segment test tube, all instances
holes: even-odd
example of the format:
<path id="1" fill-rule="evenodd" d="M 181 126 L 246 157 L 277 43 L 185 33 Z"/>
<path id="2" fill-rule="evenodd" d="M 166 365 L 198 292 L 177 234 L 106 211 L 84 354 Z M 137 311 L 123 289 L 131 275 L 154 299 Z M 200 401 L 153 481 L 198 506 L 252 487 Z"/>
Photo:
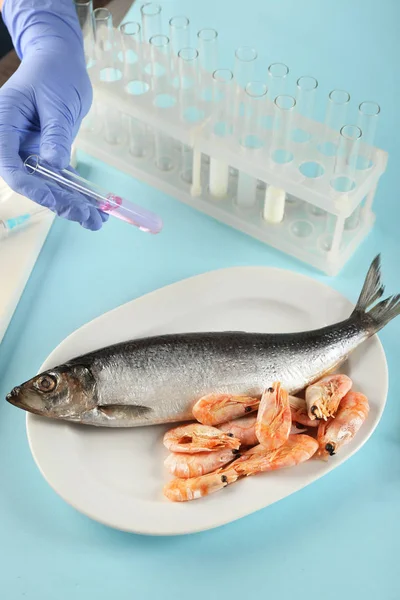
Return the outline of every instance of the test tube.
<path id="1" fill-rule="evenodd" d="M 109 10 L 104 8 L 94 9 L 96 45 L 96 57 L 98 65 L 98 75 L 101 81 L 111 85 L 118 81 L 122 76 L 121 71 L 116 68 L 116 59 L 114 34 L 112 16 Z M 117 144 L 121 141 L 122 129 L 122 116 L 119 110 L 114 106 L 107 106 L 103 113 L 104 121 L 104 138 L 107 143 L 113 145 Z"/>
<path id="2" fill-rule="evenodd" d="M 198 60 L 199 54 L 196 48 L 185 47 L 180 49 L 178 53 L 179 90 L 181 113 L 181 120 L 185 123 L 192 121 L 193 112 L 196 108 L 198 93 L 198 81 L 199 77 L 198 66 Z M 184 181 L 192 185 L 193 195 L 201 195 L 200 170 L 197 164 L 193 165 L 194 160 L 201 162 L 201 154 L 196 154 L 189 145 L 182 143 L 181 148 L 181 176 Z M 193 181 L 193 173 L 195 176 L 195 181 Z"/>
<path id="3" fill-rule="evenodd" d="M 335 159 L 333 178 L 330 185 L 337 191 L 343 193 L 349 193 L 355 188 L 355 182 L 354 178 L 356 173 L 360 142 L 362 135 L 361 129 L 357 126 L 353 125 L 344 125 L 340 131 L 338 148 Z M 358 226 L 361 208 L 360 204 L 354 211 L 352 215 L 345 220 L 345 229 L 353 229 Z"/>
<path id="4" fill-rule="evenodd" d="M 220 138 L 225 138 L 230 136 L 232 128 L 232 109 L 231 105 L 232 99 L 232 94 L 233 72 L 227 69 L 219 69 L 213 72 L 213 131 L 214 135 Z M 229 183 L 229 166 L 222 160 L 215 158 L 210 158 L 210 173 L 209 186 L 210 194 L 215 198 L 223 198 L 227 195 Z"/>
<path id="5" fill-rule="evenodd" d="M 156 234 L 160 232 L 163 225 L 161 219 L 155 214 L 127 200 L 105 190 L 99 186 L 81 177 L 74 172 L 67 169 L 55 169 L 51 167 L 36 155 L 30 155 L 24 163 L 27 172 L 47 181 L 50 185 L 70 192 L 73 199 L 77 200 L 85 198 L 95 205 L 99 210 L 137 227 L 143 231 Z"/>
<path id="6" fill-rule="evenodd" d="M 142 5 L 140 9 L 141 13 L 143 36 L 143 41 L 147 44 L 152 36 L 162 34 L 161 13 L 162 9 L 160 5 L 156 3 L 149 2 Z"/>
<path id="7" fill-rule="evenodd" d="M 347 91 L 335 89 L 329 93 L 325 121 L 325 127 L 326 129 L 324 142 L 320 148 L 320 151 L 327 156 L 335 156 L 337 149 L 339 138 L 339 133 L 341 129 L 346 123 L 346 117 L 350 100 L 350 96 Z"/>
<path id="8" fill-rule="evenodd" d="M 374 144 L 377 124 L 380 112 L 380 107 L 377 103 L 369 101 L 364 101 L 359 105 L 358 114 L 358 125 L 362 132 L 362 140 L 367 147 L 363 147 L 363 153 L 359 158 L 357 164 L 357 168 L 362 170 L 370 168 L 373 164 L 374 152 L 373 148 Z"/>
<path id="9" fill-rule="evenodd" d="M 245 148 L 252 150 L 257 150 L 262 148 L 264 144 L 263 130 L 260 127 L 260 121 L 266 110 L 266 101 L 268 89 L 264 82 L 252 81 L 247 83 L 245 88 L 244 111 L 242 125 L 239 130 L 239 143 Z M 236 202 L 239 207 L 249 208 L 254 206 L 256 202 L 256 191 L 258 183 L 257 179 L 248 175 L 247 173 L 240 172 L 238 181 Z"/>
<path id="10" fill-rule="evenodd" d="M 139 22 L 127 22 L 120 26 L 120 30 L 123 53 L 124 73 L 124 88 L 127 93 L 135 93 L 136 89 L 141 77 L 141 48 L 141 26 Z M 146 152 L 146 124 L 127 114 L 128 126 L 129 151 L 132 156 L 139 158 L 145 156 Z"/>
<path id="11" fill-rule="evenodd" d="M 187 48 L 190 44 L 190 24 L 189 19 L 185 16 L 175 16 L 170 19 L 169 23 L 169 27 L 171 44 L 171 48 L 173 55 L 177 57 L 179 52 L 183 48 Z"/>
<path id="12" fill-rule="evenodd" d="M 316 93 L 318 85 L 318 81 L 314 77 L 306 76 L 302 76 L 297 81 L 296 86 L 297 90 L 296 99 L 296 108 L 298 113 L 308 119 L 312 119 L 314 114 L 314 109 Z M 295 142 L 304 143 L 311 139 L 311 134 L 303 128 L 301 129 L 297 129 L 294 133 Z"/>
<path id="13" fill-rule="evenodd" d="M 237 48 L 235 52 L 234 75 L 235 80 L 239 87 L 244 90 L 249 82 L 253 81 L 254 77 L 256 60 L 257 60 L 257 50 L 248 46 L 242 46 Z"/>
<path id="14" fill-rule="evenodd" d="M 288 164 L 294 158 L 290 148 L 291 138 L 292 120 L 296 105 L 296 101 L 292 96 L 286 95 L 278 95 L 274 102 L 274 127 L 271 146 L 271 158 L 273 162 L 281 165 Z M 263 217 L 266 222 L 275 224 L 279 223 L 283 220 L 285 207 L 286 193 L 284 189 L 269 185 L 266 190 L 263 211 Z"/>
<path id="15" fill-rule="evenodd" d="M 272 63 L 268 68 L 268 97 L 273 103 L 277 97 L 284 94 L 286 86 L 287 81 L 287 77 L 289 73 L 289 68 L 283 63 Z"/>
<path id="16" fill-rule="evenodd" d="M 163 111 L 162 104 L 157 104 L 157 98 L 162 100 L 168 97 L 169 86 L 171 82 L 170 76 L 171 72 L 170 53 L 170 41 L 167 35 L 155 35 L 150 38 L 152 77 L 152 87 L 156 94 L 155 103 Z M 155 144 L 155 163 L 158 169 L 162 171 L 170 171 L 174 166 L 173 154 L 174 146 L 172 138 L 159 131 L 156 131 L 154 140 Z"/>
<path id="17" fill-rule="evenodd" d="M 82 32 L 84 44 L 84 49 L 87 67 L 90 67 L 94 58 L 95 28 L 95 24 L 93 10 L 93 0 L 74 0 L 75 7 Z"/>
<path id="18" fill-rule="evenodd" d="M 204 70 L 211 74 L 216 70 L 218 61 L 218 34 L 216 30 L 210 28 L 206 28 L 199 31 L 197 35 L 198 39 L 198 45 L 200 64 Z"/>

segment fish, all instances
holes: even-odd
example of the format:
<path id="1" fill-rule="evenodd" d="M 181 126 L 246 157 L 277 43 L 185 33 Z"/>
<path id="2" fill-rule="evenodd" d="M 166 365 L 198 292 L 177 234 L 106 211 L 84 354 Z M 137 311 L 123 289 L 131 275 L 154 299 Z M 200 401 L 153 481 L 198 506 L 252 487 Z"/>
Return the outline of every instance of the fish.
<path id="1" fill-rule="evenodd" d="M 354 350 L 400 314 L 400 294 L 380 301 L 385 290 L 381 282 L 381 263 L 379 254 L 372 262 L 367 274 L 356 306 L 347 319 L 332 325 L 304 332 L 273 334 L 228 331 L 222 332 L 200 332 L 158 335 L 119 343 L 85 354 L 39 374 L 13 389 L 6 397 L 7 401 L 19 408 L 44 417 L 100 427 L 132 427 L 193 421 L 192 408 L 198 399 L 210 393 L 255 396 L 261 396 L 275 381 L 279 381 L 289 394 L 294 395 L 342 364 Z"/>

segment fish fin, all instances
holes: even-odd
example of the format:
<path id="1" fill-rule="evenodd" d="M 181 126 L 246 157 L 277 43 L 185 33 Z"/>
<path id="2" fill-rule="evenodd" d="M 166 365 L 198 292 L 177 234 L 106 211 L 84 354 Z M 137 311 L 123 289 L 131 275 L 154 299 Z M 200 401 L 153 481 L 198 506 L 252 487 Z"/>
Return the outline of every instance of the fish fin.
<path id="1" fill-rule="evenodd" d="M 381 261 L 379 253 L 372 262 L 367 274 L 356 306 L 354 312 L 355 313 L 363 312 L 380 298 L 381 298 L 384 292 L 384 287 L 381 282 Z"/>
<path id="2" fill-rule="evenodd" d="M 400 315 L 400 294 L 392 296 L 380 302 L 376 305 L 367 313 L 369 317 L 373 320 L 375 333 L 382 329 L 385 326 L 394 318 Z"/>

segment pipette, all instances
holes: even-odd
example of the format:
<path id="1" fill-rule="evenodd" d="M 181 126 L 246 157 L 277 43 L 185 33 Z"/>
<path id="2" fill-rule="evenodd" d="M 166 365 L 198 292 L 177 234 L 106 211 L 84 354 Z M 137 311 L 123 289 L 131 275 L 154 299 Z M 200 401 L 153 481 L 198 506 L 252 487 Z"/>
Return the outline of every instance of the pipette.
<path id="1" fill-rule="evenodd" d="M 157 215 L 119 196 L 107 191 L 78 175 L 66 169 L 56 170 L 43 161 L 36 155 L 30 155 L 24 162 L 26 168 L 28 172 L 46 180 L 51 180 L 61 187 L 75 192 L 93 201 L 97 204 L 97 208 L 103 212 L 118 218 L 137 227 L 142 231 L 154 234 L 159 233 L 163 226 L 161 218 Z"/>
<path id="2" fill-rule="evenodd" d="M 4 239 L 11 232 L 17 231 L 23 227 L 28 224 L 38 216 L 49 212 L 47 208 L 42 208 L 32 213 L 27 213 L 6 219 L 0 219 L 0 240 Z"/>

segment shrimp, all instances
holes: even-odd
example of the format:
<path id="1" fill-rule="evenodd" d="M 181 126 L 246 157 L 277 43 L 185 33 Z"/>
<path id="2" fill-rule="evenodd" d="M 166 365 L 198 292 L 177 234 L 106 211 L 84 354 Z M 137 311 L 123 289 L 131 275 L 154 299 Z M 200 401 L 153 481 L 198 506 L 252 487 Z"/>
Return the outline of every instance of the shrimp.
<path id="1" fill-rule="evenodd" d="M 318 442 L 310 436 L 303 434 L 297 434 L 295 435 L 290 435 L 284 444 L 273 450 L 268 451 L 260 444 L 252 448 L 246 452 L 230 466 L 240 477 L 252 475 L 257 473 L 277 470 L 283 468 L 295 466 L 310 459 L 318 450 Z"/>
<path id="2" fill-rule="evenodd" d="M 260 402 L 260 397 L 240 395 L 236 396 L 225 394 L 209 394 L 199 399 L 194 406 L 192 410 L 193 415 L 196 420 L 203 424 L 213 426 L 228 422 L 234 419 L 257 410 Z"/>
<path id="3" fill-rule="evenodd" d="M 233 471 L 220 469 L 216 472 L 204 475 L 200 477 L 195 477 L 188 479 L 175 479 L 165 485 L 163 491 L 165 496 L 170 500 L 176 502 L 182 502 L 197 499 L 218 491 L 229 484 L 234 482 L 238 479 L 238 475 Z"/>
<path id="4" fill-rule="evenodd" d="M 307 427 L 318 427 L 319 421 L 315 419 L 310 419 L 307 412 L 307 405 L 304 399 L 289 395 L 289 402 L 291 410 L 292 416 L 292 422 L 297 423 L 303 425 Z"/>
<path id="5" fill-rule="evenodd" d="M 240 456 L 237 450 L 233 449 L 224 449 L 213 452 L 203 452 L 194 454 L 176 453 L 171 453 L 164 462 L 165 466 L 172 475 L 183 479 L 201 476 L 217 470 Z"/>
<path id="6" fill-rule="evenodd" d="M 290 433 L 292 421 L 288 392 L 282 388 L 280 383 L 276 382 L 273 386 L 265 391 L 261 399 L 255 428 L 258 441 L 268 450 L 272 450 L 279 447 L 287 440 Z"/>
<path id="7" fill-rule="evenodd" d="M 306 390 L 305 396 L 307 407 L 308 415 L 311 420 L 322 419 L 326 421 L 329 417 L 334 416 L 342 399 L 350 390 L 352 386 L 352 380 L 344 374 L 337 374 L 335 375 L 329 375 L 309 386 Z"/>
<path id="8" fill-rule="evenodd" d="M 228 422 L 221 425 L 217 428 L 224 432 L 233 434 L 235 438 L 240 440 L 242 446 L 253 446 L 259 443 L 256 435 L 255 426 L 257 418 L 257 414 L 250 414 L 248 415 Z"/>
<path id="9" fill-rule="evenodd" d="M 318 444 L 316 440 L 307 435 L 300 434 L 289 437 L 285 444 L 279 448 L 272 451 L 268 451 L 260 445 L 250 449 L 240 458 L 236 460 L 230 465 L 213 473 L 188 479 L 175 479 L 164 486 L 164 495 L 172 501 L 179 502 L 197 499 L 213 493 L 236 481 L 240 478 L 262 472 L 271 471 L 296 465 L 309 459 L 318 450 Z"/>
<path id="10" fill-rule="evenodd" d="M 165 447 L 172 452 L 195 454 L 201 452 L 210 452 L 223 449 L 239 449 L 240 445 L 240 441 L 229 434 L 222 432 L 215 428 L 196 423 L 180 426 L 166 432 L 163 441 Z"/>
<path id="11" fill-rule="evenodd" d="M 337 453 L 341 447 L 351 441 L 366 419 L 369 412 L 369 404 L 366 396 L 358 392 L 348 392 L 344 398 L 342 399 L 335 417 L 331 417 L 328 421 L 321 421 L 319 425 L 317 439 L 319 445 L 318 456 L 324 460 L 328 460 L 328 456 L 332 456 Z"/>

